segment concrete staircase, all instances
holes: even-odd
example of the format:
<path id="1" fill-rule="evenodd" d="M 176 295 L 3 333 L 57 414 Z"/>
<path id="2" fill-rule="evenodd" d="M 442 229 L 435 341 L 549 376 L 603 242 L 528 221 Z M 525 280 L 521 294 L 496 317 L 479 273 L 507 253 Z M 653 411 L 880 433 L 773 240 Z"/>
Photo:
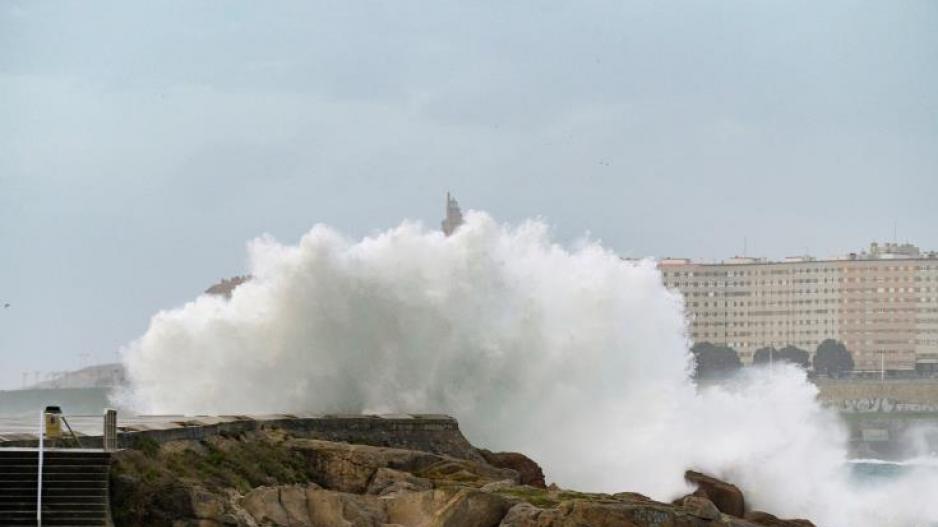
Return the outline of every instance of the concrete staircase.
<path id="1" fill-rule="evenodd" d="M 109 504 L 109 476 L 110 454 L 104 450 L 52 449 L 44 452 L 42 515 L 42 525 L 64 527 L 111 526 Z M 36 527 L 38 450 L 29 448 L 0 448 L 0 527 Z"/>

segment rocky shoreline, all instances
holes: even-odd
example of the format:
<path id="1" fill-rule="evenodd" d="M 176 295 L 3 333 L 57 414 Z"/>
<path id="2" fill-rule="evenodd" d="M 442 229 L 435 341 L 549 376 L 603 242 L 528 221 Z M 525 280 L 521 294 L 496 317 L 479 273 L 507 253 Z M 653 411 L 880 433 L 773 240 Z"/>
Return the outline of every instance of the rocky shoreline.
<path id="1" fill-rule="evenodd" d="M 115 453 L 111 479 L 112 514 L 116 526 L 214 527 L 218 526 L 353 527 L 600 527 L 813 526 L 807 520 L 781 520 L 769 514 L 748 509 L 743 494 L 735 486 L 696 472 L 687 472 L 687 480 L 698 487 L 695 492 L 672 503 L 661 503 L 635 493 L 601 494 L 578 492 L 546 485 L 541 467 L 522 454 L 489 452 L 472 448 L 439 452 L 430 447 L 410 444 L 409 448 L 308 438 L 284 429 L 269 427 L 259 430 L 220 435 L 205 439 L 159 442 L 142 435 L 131 448 Z"/>

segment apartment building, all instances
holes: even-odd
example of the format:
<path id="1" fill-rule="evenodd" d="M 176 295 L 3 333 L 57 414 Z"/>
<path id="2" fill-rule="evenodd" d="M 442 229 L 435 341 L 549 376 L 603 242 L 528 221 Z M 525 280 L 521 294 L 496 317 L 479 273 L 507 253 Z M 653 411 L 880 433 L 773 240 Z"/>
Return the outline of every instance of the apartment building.
<path id="1" fill-rule="evenodd" d="M 744 363 L 750 363 L 755 351 L 763 347 L 794 345 L 813 353 L 820 342 L 829 338 L 843 341 L 853 355 L 857 371 L 865 372 L 938 372 L 938 252 L 922 253 L 917 247 L 907 244 L 874 244 L 868 251 L 830 259 L 816 259 L 808 256 L 794 257 L 778 261 L 744 257 L 732 258 L 719 263 L 701 263 L 679 258 L 660 259 L 659 266 L 666 286 L 681 292 L 685 299 L 690 336 L 693 341 L 725 344 L 737 350 Z"/>

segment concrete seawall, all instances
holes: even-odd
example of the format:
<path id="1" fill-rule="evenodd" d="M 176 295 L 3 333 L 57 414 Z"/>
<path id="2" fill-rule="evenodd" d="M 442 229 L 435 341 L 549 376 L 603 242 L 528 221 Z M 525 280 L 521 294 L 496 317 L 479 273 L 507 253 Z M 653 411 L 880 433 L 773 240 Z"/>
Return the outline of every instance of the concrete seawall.
<path id="1" fill-rule="evenodd" d="M 892 380 L 882 383 L 878 380 L 842 380 L 818 379 L 814 381 L 820 390 L 819 396 L 822 401 L 834 403 L 845 401 L 873 399 L 886 399 L 906 404 L 928 405 L 938 407 L 938 380 L 933 379 L 913 380 Z"/>
<path id="2" fill-rule="evenodd" d="M 118 447 L 123 448 L 138 446 L 147 442 L 159 444 L 184 440 L 197 441 L 217 436 L 231 437 L 262 430 L 280 429 L 296 437 L 438 452 L 465 459 L 475 459 L 478 454 L 461 432 L 457 421 L 448 415 L 397 414 L 393 415 L 322 415 L 308 416 L 286 415 L 222 416 L 141 416 L 118 420 Z M 34 433 L 5 434 L 0 429 L 0 447 L 37 447 L 38 439 Z M 80 437 L 83 448 L 101 448 L 101 435 L 87 434 Z"/>
<path id="3" fill-rule="evenodd" d="M 878 380 L 841 380 L 821 379 L 816 381 L 819 388 L 819 398 L 823 404 L 840 412 L 844 418 L 850 433 L 851 456 L 861 458 L 900 459 L 922 455 L 931 455 L 938 450 L 938 383 L 934 380 L 889 380 L 883 383 Z"/>
<path id="4" fill-rule="evenodd" d="M 899 460 L 924 456 L 934 456 L 938 449 L 938 414 L 902 414 L 856 413 L 854 414 L 843 414 L 850 434 L 850 453 L 852 458 L 872 458 L 892 460 Z"/>

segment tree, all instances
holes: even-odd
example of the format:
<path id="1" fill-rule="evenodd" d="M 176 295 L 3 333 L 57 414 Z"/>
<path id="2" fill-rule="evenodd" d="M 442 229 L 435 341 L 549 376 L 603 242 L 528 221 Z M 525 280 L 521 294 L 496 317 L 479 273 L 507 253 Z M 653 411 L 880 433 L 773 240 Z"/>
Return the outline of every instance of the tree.
<path id="1" fill-rule="evenodd" d="M 794 364 L 806 369 L 811 365 L 809 352 L 790 345 L 778 350 L 771 346 L 758 349 L 753 356 L 753 364 L 757 365 L 783 361 Z"/>
<path id="2" fill-rule="evenodd" d="M 799 366 L 805 369 L 809 368 L 811 365 L 810 356 L 809 352 L 792 345 L 789 345 L 779 350 L 776 358 Z"/>
<path id="3" fill-rule="evenodd" d="M 699 380 L 704 379 L 718 379 L 727 377 L 738 371 L 742 366 L 738 353 L 733 348 L 723 345 L 717 345 L 707 342 L 702 342 L 692 346 L 691 351 L 695 359 L 694 378 Z"/>
<path id="4" fill-rule="evenodd" d="M 817 348 L 813 361 L 814 371 L 819 374 L 825 374 L 831 376 L 839 376 L 846 372 L 852 371 L 855 366 L 852 356 L 843 343 L 832 339 L 825 339 Z"/>
<path id="5" fill-rule="evenodd" d="M 753 356 L 753 364 L 756 365 L 769 364 L 779 359 L 778 350 L 771 346 L 770 346 L 757 349 Z"/>

